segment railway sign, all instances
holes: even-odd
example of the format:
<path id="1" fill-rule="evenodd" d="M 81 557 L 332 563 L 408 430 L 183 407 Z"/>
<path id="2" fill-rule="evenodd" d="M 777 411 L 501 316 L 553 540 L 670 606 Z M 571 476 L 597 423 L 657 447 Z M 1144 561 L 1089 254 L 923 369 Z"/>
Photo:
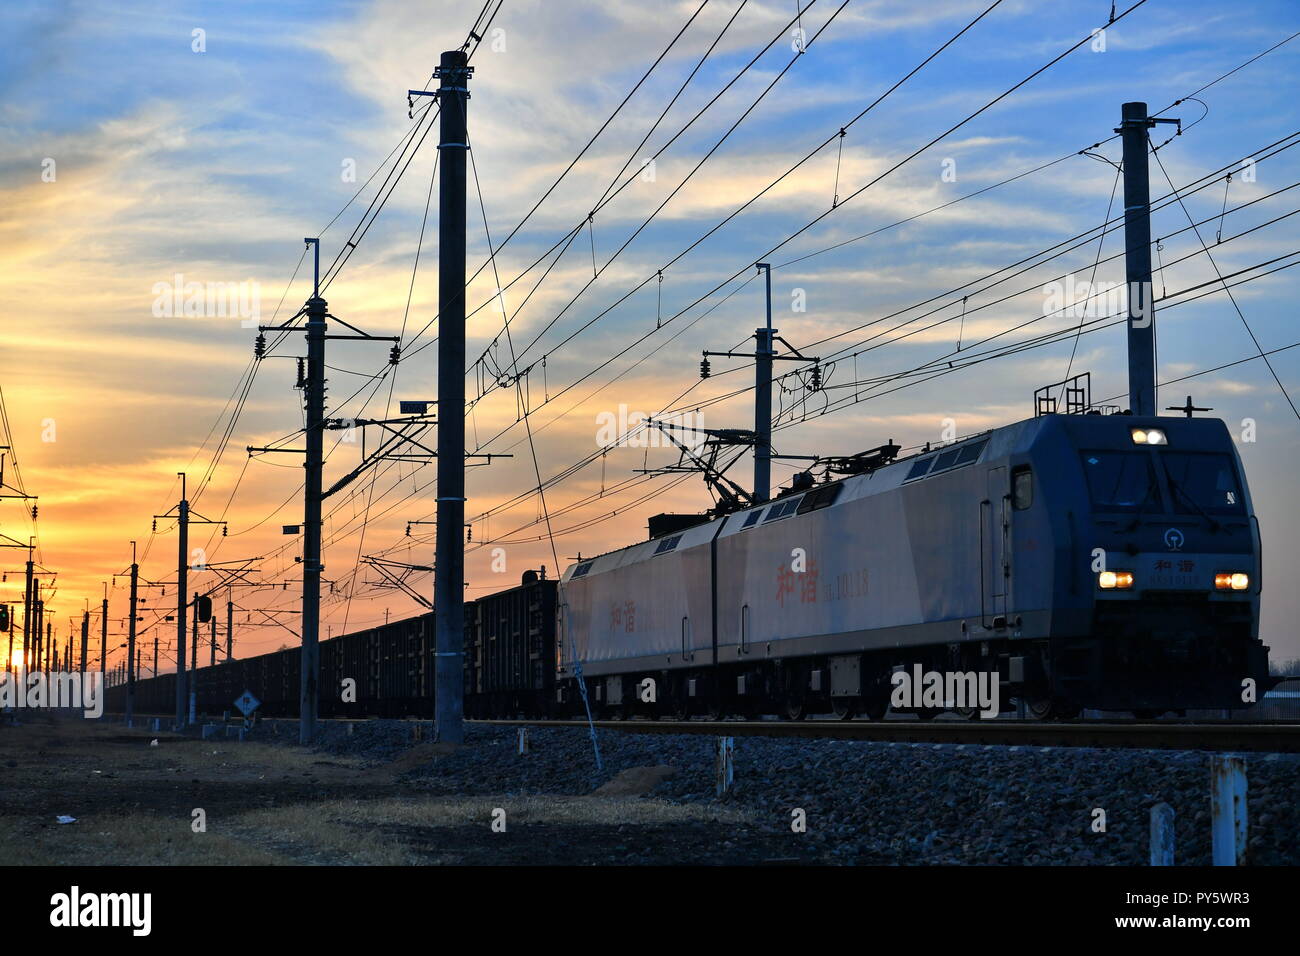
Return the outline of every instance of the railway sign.
<path id="1" fill-rule="evenodd" d="M 240 697 L 235 700 L 235 705 L 246 718 L 250 715 L 259 707 L 261 702 L 249 691 L 246 690 Z"/>

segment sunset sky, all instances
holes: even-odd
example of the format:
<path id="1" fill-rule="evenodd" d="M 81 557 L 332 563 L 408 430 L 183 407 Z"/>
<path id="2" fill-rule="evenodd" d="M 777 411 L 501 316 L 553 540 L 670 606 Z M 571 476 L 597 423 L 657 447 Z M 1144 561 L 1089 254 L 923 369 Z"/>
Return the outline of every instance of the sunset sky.
<path id="1" fill-rule="evenodd" d="M 1223 276 L 1276 259 L 1242 278 L 1298 261 L 1300 216 L 1239 235 L 1300 207 L 1300 171 L 1300 149 L 1240 166 L 1299 129 L 1300 37 L 1220 81 L 1220 77 L 1300 30 L 1300 10 L 1285 0 L 1233 4 L 1151 0 L 976 118 L 858 194 L 858 190 L 1103 25 L 1107 3 L 1003 2 L 837 139 L 836 132 L 989 6 L 989 2 L 802 2 L 806 53 L 791 49 L 795 1 L 506 0 L 474 57 L 468 128 L 492 244 L 498 247 L 617 108 L 615 118 L 508 244 L 469 289 L 472 397 L 515 361 L 525 369 L 537 466 L 546 479 L 595 454 L 601 413 L 684 411 L 753 382 L 743 360 L 714 359 L 714 377 L 699 382 L 700 350 L 747 349 L 764 304 L 752 263 L 771 257 L 775 324 L 792 345 L 830 359 L 828 386 L 909 370 L 1036 317 L 1042 321 L 994 340 L 987 348 L 1077 326 L 1078 317 L 1043 316 L 1053 279 L 1092 280 L 1097 240 L 991 288 L 981 279 L 1123 213 L 1112 138 L 1123 101 L 1143 100 L 1186 130 L 1158 154 L 1178 187 L 1234 164 L 1239 172 L 1153 214 L 1162 270 L 1154 284 L 1171 295 L 1216 277 L 1187 221 L 1218 217 L 1199 227 Z M 59 639 L 140 549 L 142 574 L 174 594 L 178 535 L 170 519 L 185 471 L 196 511 L 229 527 L 196 526 L 190 538 L 212 564 L 252 558 L 261 589 L 237 589 L 236 652 L 244 657 L 296 642 L 297 614 L 299 538 L 280 531 L 302 519 L 298 455 L 248 456 L 246 446 L 301 446 L 302 393 L 294 388 L 303 335 L 288 335 L 253 369 L 254 324 L 290 319 L 312 289 L 302 237 L 320 235 L 323 267 L 345 249 L 394 164 L 387 157 L 412 128 L 405 94 L 428 85 L 441 51 L 461 46 L 481 2 L 95 3 L 49 1 L 0 7 L 0 270 L 5 334 L 0 379 L 11 451 L 3 478 L 40 499 L 34 526 L 20 500 L 0 499 L 0 532 L 22 542 L 37 534 L 39 564 L 58 574 L 51 610 Z M 398 400 L 436 397 L 437 194 L 420 240 L 436 151 L 433 130 L 325 293 L 332 314 L 375 335 L 402 335 L 404 361 L 388 366 L 388 343 L 329 342 L 330 416 L 396 415 Z M 890 391 L 778 430 L 781 454 L 849 454 L 893 440 L 906 447 L 940 439 L 946 418 L 964 435 L 1030 416 L 1034 388 L 1091 370 L 1094 398 L 1121 401 L 1127 386 L 1122 328 L 1107 329 Z M 1294 506 L 1300 423 L 1263 361 L 1256 359 L 1161 388 L 1159 403 L 1211 405 L 1239 440 L 1265 544 L 1262 635 L 1277 658 L 1300 657 L 1300 510 Z M 388 460 L 326 501 L 324 629 L 335 635 L 419 610 L 356 563 L 362 554 L 427 565 L 432 559 L 432 519 L 434 467 Z M 539 564 L 556 574 L 516 387 L 491 389 L 466 420 L 471 451 L 511 454 L 469 472 L 469 596 L 502 589 Z M 644 537 L 647 515 L 708 506 L 701 481 L 636 473 L 677 460 L 668 448 L 616 447 L 546 491 L 560 564 Z M 1166 382 L 1259 354 L 1227 296 L 1220 291 L 1159 313 L 1159 377 Z M 1300 271 L 1285 268 L 1232 290 L 1262 349 L 1300 342 L 1294 318 Z M 159 307 L 174 284 L 239 284 L 257 319 Z M 704 408 L 708 427 L 750 427 L 753 398 L 747 392 Z M 488 242 L 474 174 L 470 174 L 469 270 L 487 262 Z M 791 379 L 774 406 L 812 415 L 853 389 L 810 397 Z M 362 449 L 328 434 L 327 486 L 357 465 Z M 1123 281 L 1122 234 L 1106 235 L 1095 280 Z M 1269 356 L 1282 385 L 1300 402 L 1300 347 Z M 0 601 L 21 603 L 23 550 L 6 550 Z M 681 253 L 828 139 L 828 145 L 705 240 Z M 125 635 L 125 578 L 110 587 L 112 633 Z M 1054 165 L 899 226 L 893 224 L 1056 160 Z M 775 37 L 777 42 L 669 146 L 668 142 Z M 624 107 L 617 107 L 689 20 L 690 25 Z M 157 588 L 150 590 L 143 628 L 165 611 Z M 1164 171 L 1152 163 L 1152 197 L 1170 192 Z M 581 224 L 562 254 L 534 262 Z M 505 548 L 505 571 L 493 570 L 492 548 Z M 801 463 L 774 467 L 783 484 Z M 836 204 L 814 227 L 770 251 Z M 430 574 L 409 581 L 431 596 Z M 213 570 L 190 575 L 200 591 Z"/>

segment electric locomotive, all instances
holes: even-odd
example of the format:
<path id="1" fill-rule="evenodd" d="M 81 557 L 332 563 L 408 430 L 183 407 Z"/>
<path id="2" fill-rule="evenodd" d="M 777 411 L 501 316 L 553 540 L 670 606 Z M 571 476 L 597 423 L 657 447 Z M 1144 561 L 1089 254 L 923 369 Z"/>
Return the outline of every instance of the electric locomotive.
<path id="1" fill-rule="evenodd" d="M 1241 463 L 1223 420 L 1136 416 L 1080 406 L 1075 414 L 1045 413 L 900 460 L 893 444 L 863 455 L 861 473 L 826 483 L 797 482 L 773 500 L 570 565 L 561 579 L 557 700 L 565 709 L 577 705 L 579 669 L 595 708 L 606 717 L 645 712 L 672 716 L 776 713 L 796 720 L 811 711 L 882 717 L 890 704 L 891 677 L 899 668 L 996 673 L 1002 706 L 1023 699 L 1033 717 L 1072 716 L 1083 708 L 1132 711 L 1140 716 L 1197 708 L 1242 708 L 1268 687 L 1267 650 L 1258 639 L 1260 537 Z M 925 719 L 942 707 L 911 708 Z"/>

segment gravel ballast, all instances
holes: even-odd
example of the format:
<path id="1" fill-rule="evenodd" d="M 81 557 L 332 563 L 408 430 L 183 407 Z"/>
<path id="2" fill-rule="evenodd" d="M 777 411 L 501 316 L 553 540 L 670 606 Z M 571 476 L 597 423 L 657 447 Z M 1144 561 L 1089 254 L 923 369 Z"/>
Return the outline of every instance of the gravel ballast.
<path id="1" fill-rule="evenodd" d="M 516 727 L 467 723 L 465 746 L 454 748 L 434 744 L 430 722 L 371 720 L 327 723 L 318 740 L 318 749 L 406 767 L 405 778 L 417 792 L 435 795 L 499 795 L 506 803 L 512 795 L 588 795 L 633 770 L 651 780 L 649 795 L 675 803 L 712 803 L 743 811 L 757 832 L 786 836 L 799 859 L 852 864 L 1005 864 L 1146 865 L 1150 808 L 1163 801 L 1175 808 L 1176 864 L 1210 864 L 1210 757 L 1202 752 L 934 744 L 904 744 L 790 737 L 735 736 L 733 790 L 716 797 L 716 736 L 598 730 L 603 769 L 597 770 L 587 730 L 570 727 L 529 729 L 530 753 L 519 755 Z M 1295 838 L 1300 819 L 1293 797 L 1300 789 L 1300 758 L 1290 755 L 1247 755 L 1250 864 L 1293 865 L 1300 861 Z M 296 743 L 296 724 L 266 722 L 253 733 L 257 739 Z M 806 832 L 793 831 L 798 809 L 806 819 Z"/>

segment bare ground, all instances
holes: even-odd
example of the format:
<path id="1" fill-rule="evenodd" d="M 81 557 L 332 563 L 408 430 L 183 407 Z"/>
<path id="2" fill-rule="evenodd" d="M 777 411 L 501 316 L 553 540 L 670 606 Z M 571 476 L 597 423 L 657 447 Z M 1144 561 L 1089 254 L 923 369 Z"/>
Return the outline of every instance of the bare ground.
<path id="1" fill-rule="evenodd" d="M 229 740 L 202 740 L 40 714 L 19 726 L 0 725 L 0 865 L 297 865 L 731 864 L 820 862 L 815 850 L 756 828 L 742 810 L 734 807 L 671 803 L 648 794 L 673 771 L 663 767 L 638 768 L 611 781 L 597 793 L 464 797 L 428 795 L 406 778 L 412 770 L 428 771 L 440 745 L 420 744 L 378 767 L 349 756 L 327 756 L 304 748 Z M 196 810 L 201 810 L 206 829 L 196 833 Z M 76 823 L 58 824 L 58 815 L 75 816 Z"/>

